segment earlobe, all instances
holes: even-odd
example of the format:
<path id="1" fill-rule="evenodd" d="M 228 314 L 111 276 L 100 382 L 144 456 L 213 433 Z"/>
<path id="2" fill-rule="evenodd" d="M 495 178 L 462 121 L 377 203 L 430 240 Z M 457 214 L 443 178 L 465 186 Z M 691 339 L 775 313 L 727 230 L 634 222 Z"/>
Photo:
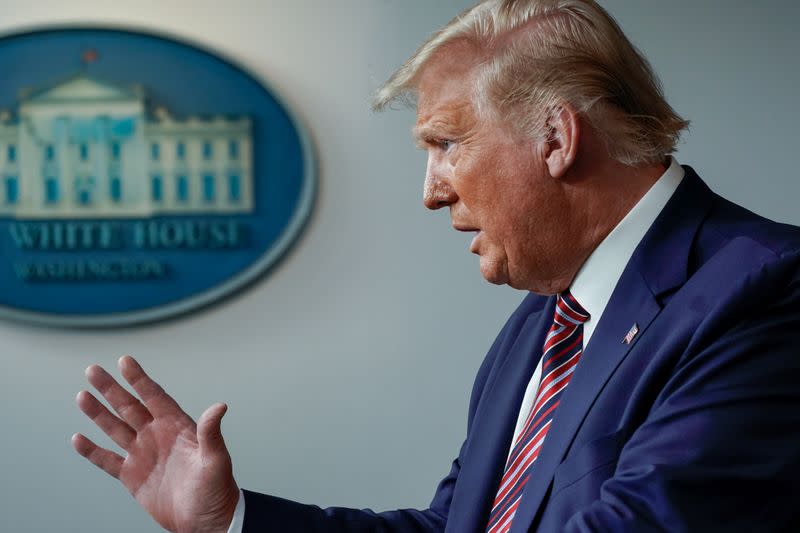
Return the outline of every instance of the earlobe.
<path id="1" fill-rule="evenodd" d="M 580 136 L 580 120 L 577 113 L 568 103 L 562 103 L 552 109 L 548 116 L 548 123 L 549 137 L 547 141 L 547 151 L 545 160 L 550 174 L 553 178 L 561 179 L 566 175 L 576 159 Z"/>

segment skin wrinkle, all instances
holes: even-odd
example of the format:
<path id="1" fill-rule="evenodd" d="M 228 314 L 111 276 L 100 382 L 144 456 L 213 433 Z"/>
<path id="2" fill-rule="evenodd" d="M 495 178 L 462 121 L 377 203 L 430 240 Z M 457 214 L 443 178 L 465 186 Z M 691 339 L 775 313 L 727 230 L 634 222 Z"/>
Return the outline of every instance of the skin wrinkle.
<path id="1" fill-rule="evenodd" d="M 472 112 L 472 106 L 469 102 L 458 105 L 453 105 L 448 111 L 450 116 L 446 117 L 436 116 L 432 117 L 428 123 L 416 125 L 412 130 L 412 134 L 415 140 L 415 143 L 419 148 L 426 149 L 429 144 L 445 139 L 453 140 L 461 142 L 468 142 L 470 135 L 474 134 L 475 120 L 469 122 L 468 118 Z M 467 132 L 466 137 L 458 132 Z M 454 123 L 453 120 L 460 120 Z"/>

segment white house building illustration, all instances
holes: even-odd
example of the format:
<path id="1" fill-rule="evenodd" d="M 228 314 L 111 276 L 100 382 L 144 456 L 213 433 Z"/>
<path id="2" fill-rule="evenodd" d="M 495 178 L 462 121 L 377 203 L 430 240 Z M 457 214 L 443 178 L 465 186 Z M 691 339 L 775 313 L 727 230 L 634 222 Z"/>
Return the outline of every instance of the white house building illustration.
<path id="1" fill-rule="evenodd" d="M 17 112 L 0 111 L 0 216 L 25 219 L 150 217 L 156 215 L 224 214 L 247 213 L 253 210 L 252 143 L 251 121 L 249 117 L 174 118 L 162 107 L 148 114 L 144 90 L 139 87 L 122 87 L 96 79 L 86 74 L 79 74 L 60 83 L 22 95 Z"/>

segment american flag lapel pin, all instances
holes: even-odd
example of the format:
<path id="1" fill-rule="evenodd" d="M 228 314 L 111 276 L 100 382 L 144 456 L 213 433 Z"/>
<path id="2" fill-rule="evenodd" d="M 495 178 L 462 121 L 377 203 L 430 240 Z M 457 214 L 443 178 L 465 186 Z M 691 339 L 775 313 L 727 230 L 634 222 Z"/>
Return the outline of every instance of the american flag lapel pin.
<path id="1" fill-rule="evenodd" d="M 631 344 L 631 343 L 639 331 L 639 326 L 635 322 L 623 339 L 623 343 L 627 345 Z"/>

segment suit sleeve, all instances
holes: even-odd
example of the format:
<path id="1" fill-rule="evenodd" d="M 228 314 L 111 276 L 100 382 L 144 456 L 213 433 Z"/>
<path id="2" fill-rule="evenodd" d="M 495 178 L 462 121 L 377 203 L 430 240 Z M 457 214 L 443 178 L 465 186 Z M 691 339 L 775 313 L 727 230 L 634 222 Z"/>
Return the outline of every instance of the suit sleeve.
<path id="1" fill-rule="evenodd" d="M 368 509 L 357 509 L 337 507 L 323 508 L 244 490 L 245 508 L 243 533 L 352 533 L 409 533 L 442 532 L 446 524 L 455 486 L 460 472 L 462 458 L 469 444 L 469 438 L 473 418 L 487 380 L 499 353 L 504 352 L 509 340 L 509 330 L 513 329 L 524 315 L 518 311 L 500 333 L 490 349 L 479 370 L 471 393 L 467 432 L 467 436 L 448 474 L 439 484 L 429 508 L 423 510 L 405 509 L 378 513 Z"/>
<path id="2" fill-rule="evenodd" d="M 245 502 L 245 509 L 243 533 L 269 533 L 273 532 L 290 533 L 406 533 L 441 532 L 445 527 L 454 485 L 460 469 L 460 456 L 452 464 L 450 472 L 440 483 L 429 508 L 424 510 L 406 509 L 377 513 L 369 509 L 361 509 L 334 507 L 323 509 L 317 506 L 304 504 L 272 496 L 244 490 Z"/>
<path id="3" fill-rule="evenodd" d="M 565 533 L 613 532 L 788 531 L 797 523 L 798 510 L 796 500 L 800 490 L 800 284 L 794 282 L 768 305 L 761 305 L 756 293 L 746 307 L 738 307 L 739 319 L 704 327 L 701 343 L 691 342 L 642 425 L 635 430 L 621 452 L 614 475 L 602 485 L 600 498 L 573 516 L 564 526 Z"/>

